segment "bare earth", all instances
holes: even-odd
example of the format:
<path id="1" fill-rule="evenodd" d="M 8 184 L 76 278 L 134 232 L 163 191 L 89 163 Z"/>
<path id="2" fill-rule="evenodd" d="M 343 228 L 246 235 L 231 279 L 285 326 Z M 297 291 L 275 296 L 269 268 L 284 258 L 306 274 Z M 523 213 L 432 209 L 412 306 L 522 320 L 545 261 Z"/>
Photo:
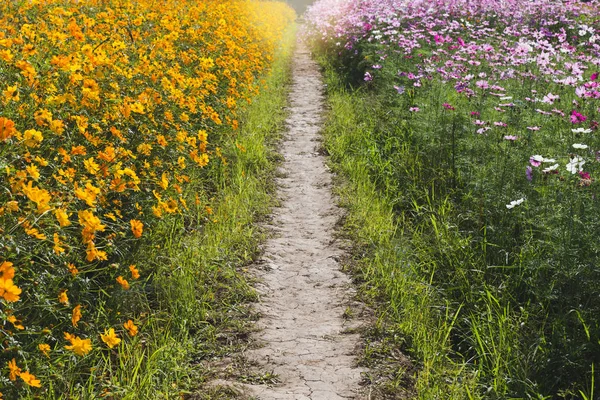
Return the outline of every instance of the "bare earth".
<path id="1" fill-rule="evenodd" d="M 337 260 L 343 252 L 335 238 L 335 225 L 341 214 L 331 193 L 331 176 L 318 150 L 324 98 L 322 91 L 323 86 L 319 71 L 303 44 L 299 42 L 293 62 L 293 84 L 290 96 L 291 105 L 286 138 L 280 150 L 285 159 L 281 169 L 283 178 L 278 179 L 279 193 L 283 205 L 274 211 L 272 227 L 273 237 L 267 241 L 261 262 L 265 268 L 259 272 L 261 302 L 257 307 L 262 317 L 258 324 L 261 329 L 255 338 L 265 346 L 247 353 L 249 359 L 260 364 L 263 371 L 272 371 L 278 375 L 279 384 L 248 386 L 249 394 L 261 400 L 279 399 L 294 399 L 329 400 L 357 398 L 361 371 L 356 365 L 355 354 L 359 339 L 358 335 L 343 333 L 349 327 L 342 317 L 352 294 L 349 279 L 341 270 Z"/>

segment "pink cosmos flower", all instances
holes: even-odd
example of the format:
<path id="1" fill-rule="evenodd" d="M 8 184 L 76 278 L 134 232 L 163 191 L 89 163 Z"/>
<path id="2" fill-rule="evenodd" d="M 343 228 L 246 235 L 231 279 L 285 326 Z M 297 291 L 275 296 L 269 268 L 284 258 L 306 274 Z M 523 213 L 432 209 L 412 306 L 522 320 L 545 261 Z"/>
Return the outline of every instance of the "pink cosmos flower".
<path id="1" fill-rule="evenodd" d="M 587 117 L 583 115 L 575 110 L 572 110 L 570 117 L 571 122 L 574 124 L 584 122 L 587 120 Z"/>
<path id="2" fill-rule="evenodd" d="M 541 164 L 543 160 L 543 157 L 539 155 L 534 155 L 530 157 L 529 161 L 531 165 L 535 167 L 539 167 Z"/>
<path id="3" fill-rule="evenodd" d="M 451 111 L 455 110 L 455 107 L 454 107 L 448 103 L 444 103 L 443 106 L 446 109 Z"/>

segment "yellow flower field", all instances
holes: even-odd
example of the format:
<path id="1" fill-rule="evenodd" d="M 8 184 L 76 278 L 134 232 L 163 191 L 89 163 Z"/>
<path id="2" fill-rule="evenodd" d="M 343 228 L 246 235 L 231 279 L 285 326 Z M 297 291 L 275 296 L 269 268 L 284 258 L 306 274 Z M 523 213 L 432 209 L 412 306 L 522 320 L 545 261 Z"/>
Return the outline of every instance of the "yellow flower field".
<path id="1" fill-rule="evenodd" d="M 131 300 L 151 282 L 151 273 L 134 253 L 160 220 L 177 215 L 208 215 L 212 173 L 216 166 L 227 162 L 219 149 L 220 137 L 236 134 L 240 111 L 260 89 L 260 75 L 268 70 L 283 31 L 294 17 L 293 11 L 281 2 L 238 0 L 86 0 L 0 1 L 0 387 L 6 399 L 24 392 L 44 393 L 51 379 L 49 365 L 60 366 L 97 353 L 104 357 L 144 331 Z M 205 192 L 188 190 L 191 185 L 206 188 Z"/>

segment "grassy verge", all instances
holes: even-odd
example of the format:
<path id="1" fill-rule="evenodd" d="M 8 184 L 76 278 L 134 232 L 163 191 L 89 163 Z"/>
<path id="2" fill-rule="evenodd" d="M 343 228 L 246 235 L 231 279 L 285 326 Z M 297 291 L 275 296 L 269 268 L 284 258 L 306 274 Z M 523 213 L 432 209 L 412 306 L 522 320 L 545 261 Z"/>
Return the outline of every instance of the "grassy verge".
<path id="1" fill-rule="evenodd" d="M 476 398 L 476 378 L 465 370 L 461 360 L 452 357 L 450 335 L 459 312 L 451 312 L 430 282 L 415 266 L 423 260 L 421 252 L 427 252 L 429 236 L 422 228 L 395 214 L 393 206 L 398 202 L 398 193 L 381 190 L 382 183 L 374 180 L 370 171 L 374 158 L 379 157 L 373 138 L 381 117 L 373 102 L 363 94 L 345 90 L 333 71 L 326 70 L 326 79 L 329 90 L 329 104 L 331 109 L 325 132 L 325 146 L 330 155 L 332 167 L 341 176 L 338 187 L 342 205 L 349 210 L 345 225 L 348 233 L 355 242 L 353 269 L 356 278 L 361 284 L 361 294 L 377 311 L 377 325 L 369 332 L 363 362 L 373 368 L 371 382 L 380 382 L 377 388 L 380 396 L 387 398 L 404 398 L 416 396 L 422 399 L 451 399 Z M 398 349 L 408 352 L 414 360 L 412 364 L 394 362 Z M 432 210 L 431 221 L 435 222 L 435 218 L 444 218 L 443 210 Z"/>
<path id="2" fill-rule="evenodd" d="M 214 198 L 198 202 L 195 216 L 164 219 L 151 233 L 139 253 L 155 272 L 149 278 L 149 292 L 127 300 L 140 316 L 140 333 L 131 345 L 118 347 L 97 365 L 85 365 L 83 361 L 69 366 L 70 370 L 64 371 L 64 382 L 71 389 L 55 398 L 93 399 L 98 397 L 130 399 L 167 399 L 190 395 L 195 398 L 212 398 L 197 388 L 210 378 L 211 371 L 203 366 L 202 361 L 220 357 L 234 351 L 244 344 L 250 313 L 246 304 L 256 297 L 244 274 L 243 267 L 254 259 L 263 236 L 256 223 L 267 214 L 272 203 L 272 178 L 277 158 L 274 148 L 284 121 L 290 58 L 295 38 L 295 27 L 290 27 L 286 33 L 271 71 L 264 78 L 263 91 L 254 98 L 242 117 L 239 131 L 224 133 L 221 151 L 226 161 L 218 164 L 213 188 Z M 69 379 L 80 374 L 82 370 L 87 371 L 87 383 Z"/>

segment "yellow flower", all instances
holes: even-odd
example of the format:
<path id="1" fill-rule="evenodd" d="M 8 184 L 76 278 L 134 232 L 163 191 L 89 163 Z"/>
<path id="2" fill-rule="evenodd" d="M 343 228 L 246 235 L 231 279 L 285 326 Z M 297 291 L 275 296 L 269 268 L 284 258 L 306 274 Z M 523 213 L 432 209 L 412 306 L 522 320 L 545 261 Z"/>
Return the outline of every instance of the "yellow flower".
<path id="1" fill-rule="evenodd" d="M 77 355 L 83 356 L 89 353 L 92 349 L 91 339 L 82 339 L 78 337 L 65 333 L 65 338 L 71 342 L 71 345 L 65 345 L 65 349 L 73 351 Z"/>
<path id="2" fill-rule="evenodd" d="M 128 290 L 130 287 L 128 281 L 121 276 L 120 276 L 116 278 L 117 283 L 119 283 L 122 287 L 124 290 Z"/>
<path id="3" fill-rule="evenodd" d="M 87 183 L 85 188 L 76 188 L 75 193 L 76 197 L 86 202 L 87 206 L 94 207 L 96 199 L 101 190 L 90 183 Z"/>
<path id="4" fill-rule="evenodd" d="M 43 140 L 43 136 L 42 132 L 32 129 L 28 130 L 26 130 L 23 135 L 24 140 L 24 144 L 29 147 L 37 147 Z"/>
<path id="5" fill-rule="evenodd" d="M 26 371 L 21 373 L 20 374 L 20 378 L 28 385 L 34 387 L 41 387 L 41 382 L 32 374 Z"/>
<path id="6" fill-rule="evenodd" d="M 98 165 L 95 161 L 93 157 L 91 157 L 84 161 L 84 166 L 87 171 L 92 175 L 96 175 L 100 170 L 100 165 Z"/>
<path id="7" fill-rule="evenodd" d="M 70 273 L 74 276 L 76 276 L 78 273 L 79 272 L 75 265 L 71 263 L 70 262 L 67 266 L 67 269 L 68 267 Z"/>
<path id="8" fill-rule="evenodd" d="M 82 316 L 81 309 L 81 305 L 78 305 L 73 309 L 72 314 L 72 323 L 74 327 L 78 327 L 78 323 Z"/>
<path id="9" fill-rule="evenodd" d="M 64 305 L 68 305 L 69 303 L 69 301 L 67 293 L 68 289 L 64 289 L 59 292 L 58 299 L 59 303 L 63 304 Z"/>
<path id="10" fill-rule="evenodd" d="M 38 349 L 47 357 L 49 357 L 49 353 L 51 349 L 49 345 L 44 343 L 42 343 L 38 345 Z"/>
<path id="11" fill-rule="evenodd" d="M 146 113 L 144 111 L 144 106 L 140 103 L 136 102 L 130 106 L 131 111 L 137 113 L 142 114 Z"/>
<path id="12" fill-rule="evenodd" d="M 15 86 L 8 86 L 3 92 L 3 94 L 5 101 L 13 101 L 17 102 L 21 99 L 20 98 L 17 85 L 13 85 Z"/>
<path id="13" fill-rule="evenodd" d="M 11 381 L 15 381 L 17 377 L 21 374 L 21 368 L 20 368 L 16 365 L 16 361 L 14 357 L 12 360 L 8 362 L 9 374 L 9 378 Z"/>
<path id="14" fill-rule="evenodd" d="M 37 228 L 30 228 L 24 227 L 25 232 L 30 236 L 34 237 L 40 240 L 46 240 L 47 238 L 42 232 L 41 234 Z"/>
<path id="15" fill-rule="evenodd" d="M 65 250 L 63 246 L 62 248 L 63 243 L 60 240 L 58 233 L 54 233 L 53 238 L 54 245 L 53 248 L 54 252 L 58 255 L 66 251 Z"/>
<path id="16" fill-rule="evenodd" d="M 69 226 L 71 223 L 69 220 L 69 214 L 63 209 L 55 209 L 54 212 L 55 216 L 59 223 L 61 227 Z"/>
<path id="17" fill-rule="evenodd" d="M 137 335 L 138 333 L 138 327 L 134 324 L 132 320 L 129 320 L 123 324 L 124 328 L 127 330 L 129 335 L 133 337 Z"/>
<path id="18" fill-rule="evenodd" d="M 36 181 L 39 179 L 40 175 L 39 169 L 38 169 L 36 165 L 32 164 L 28 166 L 27 165 L 26 170 L 27 172 L 32 179 Z"/>
<path id="19" fill-rule="evenodd" d="M 121 340 L 115 333 L 114 328 L 110 328 L 107 332 L 106 329 L 104 334 L 100 334 L 102 341 L 111 349 L 116 346 L 121 342 Z"/>
<path id="20" fill-rule="evenodd" d="M 29 181 L 27 185 L 22 188 L 23 192 L 32 202 L 36 203 L 37 207 L 37 213 L 41 214 L 51 209 L 51 208 L 48 204 L 51 199 L 50 193 L 46 190 L 34 187 L 32 181 Z"/>
<path id="21" fill-rule="evenodd" d="M 138 153 L 148 156 L 150 155 L 152 150 L 152 146 L 151 145 L 146 143 L 141 143 L 137 148 Z"/>
<path id="22" fill-rule="evenodd" d="M 86 259 L 87 261 L 91 262 L 95 260 L 107 260 L 107 256 L 106 252 L 97 249 L 93 241 L 89 241 L 87 244 L 86 255 Z"/>
<path id="23" fill-rule="evenodd" d="M 9 315 L 7 319 L 8 321 L 12 323 L 15 328 L 19 330 L 23 330 L 25 329 L 23 325 L 20 322 L 14 315 Z"/>
<path id="24" fill-rule="evenodd" d="M 130 221 L 132 233 L 133 233 L 134 237 L 139 238 L 142 236 L 143 228 L 144 224 L 140 221 L 134 219 Z"/>

